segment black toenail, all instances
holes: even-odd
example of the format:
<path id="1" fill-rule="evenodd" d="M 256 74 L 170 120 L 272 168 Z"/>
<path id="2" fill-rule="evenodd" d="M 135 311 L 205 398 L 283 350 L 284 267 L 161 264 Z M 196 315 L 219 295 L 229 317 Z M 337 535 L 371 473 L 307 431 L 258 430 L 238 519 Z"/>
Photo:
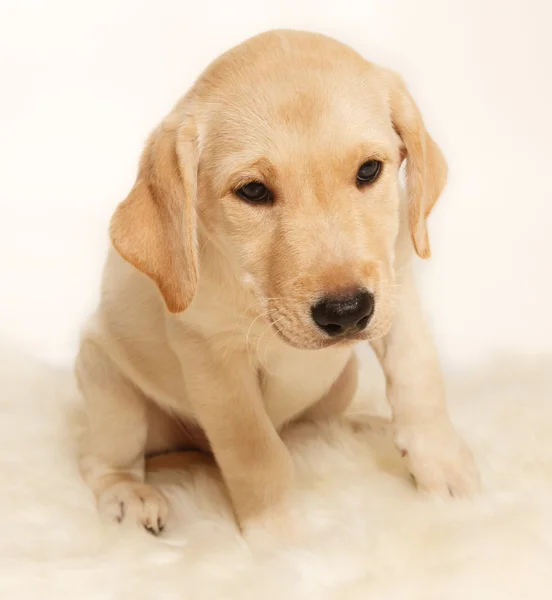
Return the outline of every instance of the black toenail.
<path id="1" fill-rule="evenodd" d="M 120 508 L 120 512 L 119 516 L 116 517 L 117 522 L 120 523 L 121 523 L 124 518 L 125 514 L 125 510 L 124 503 L 122 502 L 119 503 Z"/>

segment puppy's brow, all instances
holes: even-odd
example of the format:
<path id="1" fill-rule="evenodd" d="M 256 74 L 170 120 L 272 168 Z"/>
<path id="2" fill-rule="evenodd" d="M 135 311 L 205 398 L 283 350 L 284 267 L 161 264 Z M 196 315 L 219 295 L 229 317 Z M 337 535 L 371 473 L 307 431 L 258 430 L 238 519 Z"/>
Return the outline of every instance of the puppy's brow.
<path id="1" fill-rule="evenodd" d="M 275 179 L 276 170 L 273 164 L 265 157 L 261 157 L 238 166 L 233 166 L 233 172 L 228 179 L 228 187 L 232 189 L 238 187 L 254 180 L 265 183 Z"/>
<path id="2" fill-rule="evenodd" d="M 358 148 L 355 152 L 356 158 L 363 161 L 374 160 L 378 160 L 384 162 L 391 162 L 397 154 L 397 149 L 381 143 L 368 142 L 361 145 Z"/>

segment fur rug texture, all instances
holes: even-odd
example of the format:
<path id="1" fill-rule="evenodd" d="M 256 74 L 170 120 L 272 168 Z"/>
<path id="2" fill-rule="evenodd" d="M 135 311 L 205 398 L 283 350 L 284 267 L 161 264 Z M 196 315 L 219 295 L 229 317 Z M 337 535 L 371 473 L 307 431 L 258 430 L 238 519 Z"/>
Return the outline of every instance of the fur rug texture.
<path id="1" fill-rule="evenodd" d="M 367 354 L 361 392 L 348 420 L 293 426 L 284 436 L 298 466 L 293 506 L 305 527 L 305 537 L 293 547 L 276 546 L 262 553 L 251 553 L 236 531 L 216 469 L 196 465 L 185 471 L 156 473 L 152 478 L 168 496 L 172 511 L 165 533 L 157 539 L 137 528 L 101 522 L 91 496 L 80 479 L 76 464 L 76 447 L 83 421 L 81 404 L 69 371 L 56 370 L 7 347 L 0 354 L 0 595 L 1 599 L 156 600 L 283 600 L 305 599 L 374 600 L 550 600 L 552 593 L 552 361 L 548 359 L 502 360 L 473 373 L 448 375 L 449 403 L 453 420 L 471 446 L 479 462 L 485 490 L 472 501 L 438 501 L 416 493 L 389 438 L 381 380 Z"/>

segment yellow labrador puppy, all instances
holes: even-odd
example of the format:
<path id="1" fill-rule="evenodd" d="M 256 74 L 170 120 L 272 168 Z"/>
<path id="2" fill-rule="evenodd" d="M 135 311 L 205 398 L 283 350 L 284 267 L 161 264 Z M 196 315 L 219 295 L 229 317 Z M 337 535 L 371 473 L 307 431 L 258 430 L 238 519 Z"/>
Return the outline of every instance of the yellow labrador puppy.
<path id="1" fill-rule="evenodd" d="M 134 186 L 113 216 L 110 232 L 113 245 L 105 268 L 100 306 L 83 337 L 75 372 L 86 401 L 89 426 L 81 461 L 82 474 L 98 499 L 100 510 L 119 520 L 132 518 L 157 534 L 168 516 L 166 499 L 145 481 L 145 456 L 192 448 L 212 452 L 225 480 L 240 527 L 246 532 L 286 517 L 286 494 L 293 482 L 293 462 L 278 433 L 285 424 L 302 417 L 327 417 L 345 410 L 356 389 L 355 343 L 370 341 L 385 372 L 398 445 L 420 489 L 441 495 L 474 493 L 480 482 L 471 456 L 448 418 L 439 363 L 422 315 L 409 266 L 412 249 L 424 259 L 430 252 L 425 222 L 445 183 L 447 169 L 442 153 L 426 131 L 418 109 L 400 77 L 370 63 L 349 48 L 325 36 L 295 31 L 272 31 L 246 41 L 213 62 L 148 139 Z M 407 191 L 402 195 L 398 175 L 402 160 L 406 161 Z"/>

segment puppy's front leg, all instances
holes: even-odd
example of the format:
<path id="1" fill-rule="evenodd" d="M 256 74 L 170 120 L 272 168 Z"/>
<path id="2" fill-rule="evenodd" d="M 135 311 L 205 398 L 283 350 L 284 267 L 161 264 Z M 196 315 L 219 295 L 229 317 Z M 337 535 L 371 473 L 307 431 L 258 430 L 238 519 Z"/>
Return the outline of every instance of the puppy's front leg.
<path id="1" fill-rule="evenodd" d="M 276 524 L 276 529 L 286 520 L 285 499 L 293 478 L 293 463 L 288 451 L 269 418 L 263 403 L 257 370 L 251 364 L 246 349 L 234 349 L 223 358 L 206 343 L 202 343 L 200 348 L 187 342 L 178 351 L 184 370 L 187 392 L 197 418 L 205 432 L 230 494 L 236 516 L 244 533 Z"/>
<path id="2" fill-rule="evenodd" d="M 133 520 L 155 534 L 159 533 L 165 525 L 168 509 L 166 500 L 158 491 L 145 482 L 144 459 L 146 448 L 148 427 L 146 401 L 139 390 L 124 377 L 98 344 L 86 338 L 81 345 L 76 367 L 76 376 L 86 402 L 87 427 L 81 448 L 80 467 L 81 473 L 97 499 L 100 512 L 118 521 Z"/>
<path id="3" fill-rule="evenodd" d="M 400 275 L 401 290 L 392 327 L 385 337 L 371 343 L 384 369 L 387 386 L 387 394 L 393 413 L 396 444 L 405 458 L 419 489 L 443 496 L 461 496 L 470 495 L 479 489 L 480 483 L 478 472 L 470 451 L 455 431 L 447 414 L 443 380 L 435 348 L 423 316 L 410 267 L 406 267 Z"/>

